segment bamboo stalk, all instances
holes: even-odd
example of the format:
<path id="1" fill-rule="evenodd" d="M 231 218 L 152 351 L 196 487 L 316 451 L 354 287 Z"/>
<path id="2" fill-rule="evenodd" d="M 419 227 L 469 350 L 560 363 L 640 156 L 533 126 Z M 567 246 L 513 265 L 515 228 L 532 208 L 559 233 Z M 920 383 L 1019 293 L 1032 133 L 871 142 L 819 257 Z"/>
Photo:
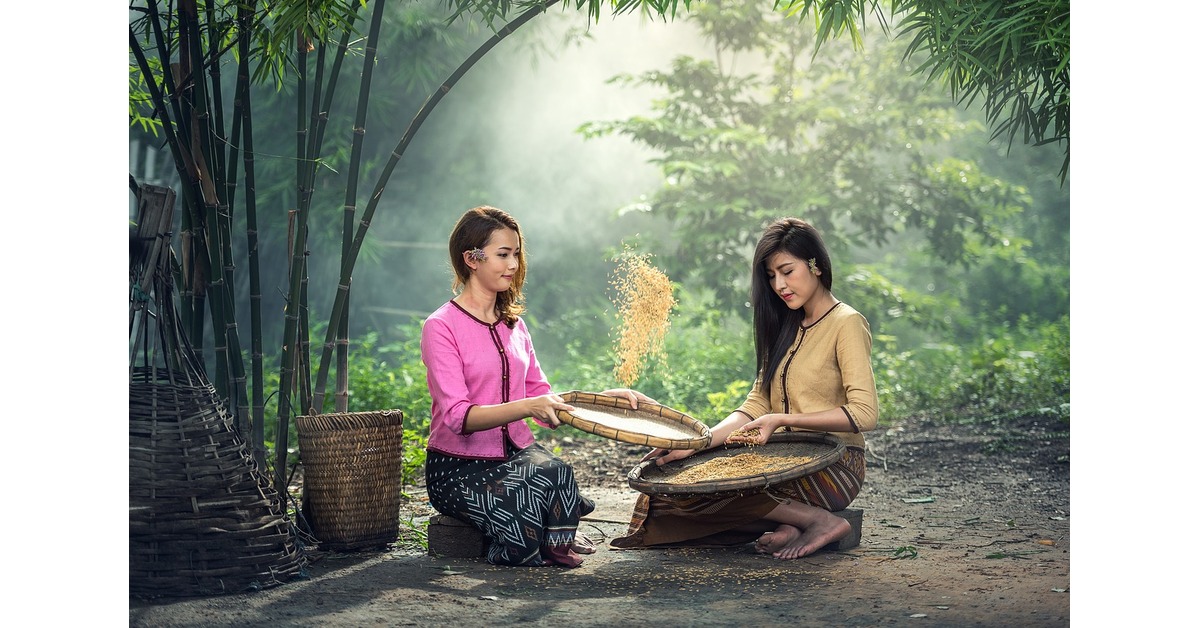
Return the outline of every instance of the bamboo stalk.
<path id="1" fill-rule="evenodd" d="M 209 56 L 206 63 L 210 80 L 210 113 L 211 123 L 206 125 L 205 137 L 208 147 L 209 169 L 213 176 L 216 221 L 215 229 L 219 266 L 217 266 L 218 289 L 221 293 L 223 328 L 213 330 L 223 336 L 226 349 L 227 389 L 230 409 L 244 439 L 248 426 L 248 405 L 245 388 L 245 370 L 236 315 L 235 270 L 232 247 L 232 222 L 229 183 L 229 164 L 221 147 L 229 145 L 231 160 L 236 153 L 236 148 L 225 134 L 225 128 L 220 58 L 223 53 L 222 43 L 228 27 L 218 20 L 213 2 L 205 5 Z"/>
<path id="2" fill-rule="evenodd" d="M 305 370 L 307 361 L 301 353 L 301 312 L 306 306 L 302 299 L 303 290 L 302 281 L 305 270 L 304 258 L 307 247 L 307 223 L 308 215 L 306 197 L 309 191 L 305 189 L 305 151 L 307 130 L 306 123 L 305 100 L 307 93 L 307 65 L 309 42 L 302 30 L 296 32 L 297 75 L 298 79 L 296 103 L 296 148 L 297 206 L 294 225 L 289 227 L 293 238 L 291 245 L 292 256 L 289 268 L 289 288 L 285 311 L 285 326 L 281 359 L 279 400 L 277 420 L 275 481 L 277 492 L 286 496 L 286 469 L 290 419 L 294 411 L 293 392 L 297 388 L 296 372 Z M 300 398 L 300 409 L 309 407 L 308 400 Z"/>
<path id="3" fill-rule="evenodd" d="M 236 153 L 236 147 L 224 135 L 224 118 L 219 57 L 222 51 L 221 42 L 223 38 L 212 4 L 207 4 L 205 13 L 208 38 L 209 59 L 206 63 L 211 86 L 205 99 L 207 115 L 201 117 L 200 136 L 208 170 L 211 174 L 213 198 L 209 210 L 210 262 L 215 270 L 212 288 L 217 295 L 212 306 L 219 309 L 221 315 L 213 318 L 214 344 L 217 349 L 218 374 L 224 373 L 219 388 L 223 390 L 230 410 L 243 437 L 248 429 L 248 405 L 245 388 L 245 372 L 236 317 L 235 284 L 227 164 L 222 146 L 229 145 L 231 160 Z"/>
<path id="4" fill-rule="evenodd" d="M 226 210 L 225 220 L 222 221 L 222 229 L 226 243 L 231 247 L 233 238 L 232 231 L 232 215 L 237 195 L 238 177 L 238 153 L 243 140 L 242 135 L 243 116 L 247 113 L 242 104 L 244 95 L 241 71 L 240 62 L 234 89 L 233 108 L 228 146 L 229 150 L 225 163 L 224 190 L 223 198 Z M 235 371 L 235 388 L 238 392 L 236 420 L 239 432 L 253 451 L 253 441 L 251 437 L 251 418 L 246 389 L 246 377 L 244 361 L 240 348 L 240 341 L 235 331 L 233 340 L 238 342 L 239 349 L 232 354 L 238 356 L 233 365 L 241 368 L 240 373 Z M 234 282 L 234 259 L 231 248 L 226 253 L 225 281 L 230 288 L 228 293 L 231 303 L 235 295 L 232 289 Z M 236 323 L 236 318 L 231 311 L 230 318 Z M 239 31 L 238 38 L 246 36 Z"/>
<path id="5" fill-rule="evenodd" d="M 200 183 L 203 216 L 200 221 L 204 235 L 201 248 L 194 250 L 197 262 L 204 268 L 201 287 L 208 293 L 208 306 L 212 327 L 215 371 L 210 378 L 219 395 L 228 400 L 233 393 L 230 387 L 230 354 L 227 339 L 229 324 L 227 317 L 227 292 L 222 271 L 224 264 L 218 211 L 220 203 L 218 196 L 220 187 L 215 177 L 221 171 L 218 158 L 214 155 L 216 142 L 208 85 L 200 71 L 206 64 L 201 42 L 203 37 L 196 0 L 180 0 L 181 33 L 187 33 L 187 38 L 181 43 L 180 60 L 186 59 L 189 79 L 186 83 L 191 127 L 191 161 Z M 194 342 L 193 347 L 203 347 L 203 342 Z"/>
<path id="6" fill-rule="evenodd" d="M 375 5 L 364 51 L 363 67 L 354 122 L 352 128 L 352 141 L 351 154 L 347 175 L 345 199 L 343 206 L 343 243 L 341 255 L 343 260 L 349 255 L 352 246 L 358 184 L 368 105 L 384 7 L 384 0 L 379 0 Z M 349 389 L 348 355 L 349 349 L 349 307 L 346 307 L 337 321 L 336 356 L 335 409 L 338 413 L 348 411 Z M 314 401 L 318 408 L 323 407 L 323 394 Z"/>
<path id="7" fill-rule="evenodd" d="M 242 115 L 234 114 L 240 121 L 245 188 L 246 236 L 248 260 L 251 338 L 251 386 L 248 417 L 250 429 L 246 431 L 254 460 L 259 469 L 266 470 L 263 340 L 261 305 L 261 271 L 259 261 L 252 116 L 249 63 L 251 36 L 250 24 L 253 20 L 255 0 L 248 0 L 238 6 L 238 38 L 239 62 L 235 111 L 240 110 Z M 231 151 L 230 170 L 237 171 L 232 165 L 234 158 Z M 232 206 L 234 193 L 230 190 L 230 202 Z"/>
<path id="8" fill-rule="evenodd" d="M 309 124 L 304 128 L 302 146 L 298 135 L 298 148 L 303 156 L 298 160 L 301 194 L 298 202 L 302 213 L 307 216 L 311 215 L 313 196 L 315 192 L 316 174 L 321 147 L 321 107 L 324 79 L 326 45 L 322 41 L 317 50 L 311 93 L 311 104 L 308 110 Z M 299 405 L 308 415 L 315 412 L 311 407 L 311 371 L 310 367 L 311 341 L 309 307 L 309 288 L 308 259 L 305 255 L 301 271 L 300 313 L 298 350 L 297 386 Z M 298 98 L 304 98 L 304 90 L 298 90 Z M 302 108 L 297 117 L 306 115 Z M 305 49 L 311 53 L 311 45 L 307 45 Z"/>
<path id="9" fill-rule="evenodd" d="M 195 314 L 197 302 L 203 305 L 203 291 L 197 296 L 190 287 L 196 271 L 190 267 L 192 244 L 191 240 L 192 208 L 198 205 L 201 194 L 200 183 L 190 165 L 188 152 L 184 150 L 184 146 L 190 145 L 189 127 L 178 123 L 185 110 L 181 104 L 184 99 L 174 97 L 178 91 L 173 87 L 179 84 L 171 70 L 178 69 L 171 64 L 167 46 L 163 40 L 165 36 L 158 24 L 158 14 L 151 10 L 151 21 L 156 47 L 160 56 L 160 65 L 164 70 L 162 78 L 163 84 L 172 90 L 172 106 L 168 107 L 166 99 L 132 29 L 129 30 L 130 47 L 145 80 L 156 110 L 163 121 L 164 134 L 183 185 L 180 238 L 182 259 L 178 283 L 181 287 L 181 296 L 184 306 L 180 317 L 190 329 L 197 323 Z"/>
<path id="10" fill-rule="evenodd" d="M 332 355 L 331 349 L 337 328 L 334 322 L 340 320 L 348 303 L 350 278 L 364 239 L 387 182 L 411 141 L 425 120 L 440 101 L 475 64 L 502 40 L 559 0 L 547 0 L 544 4 L 530 9 L 498 31 L 465 60 L 427 99 L 410 123 L 380 174 L 373 193 L 365 209 L 349 251 L 343 258 L 340 278 L 329 319 L 330 322 L 317 375 L 314 398 L 319 401 L 324 397 L 325 384 Z"/>
<path id="11" fill-rule="evenodd" d="M 320 151 L 338 77 L 350 36 L 349 28 L 344 34 L 337 51 L 330 74 L 328 88 L 323 88 L 326 45 L 319 46 L 315 84 L 312 93 L 311 121 L 309 127 L 298 130 L 297 149 L 299 154 L 297 175 L 299 183 L 298 206 L 305 216 L 309 215 Z M 310 370 L 305 365 L 310 352 L 309 327 L 307 305 L 307 290 L 308 284 L 307 265 L 302 266 L 301 290 L 299 296 L 301 318 L 298 329 L 301 362 L 295 373 L 304 379 L 297 388 L 300 392 L 300 407 L 311 413 L 320 411 L 313 409 Z M 304 84 L 308 71 L 303 69 L 299 83 Z M 303 142 L 301 137 L 307 137 L 306 149 L 299 149 Z M 303 93 L 308 90 L 302 87 L 298 92 L 298 98 L 303 98 Z M 304 117 L 303 110 L 298 110 L 298 121 Z M 324 107 L 318 106 L 324 94 Z M 355 5 L 352 10 L 356 13 L 359 7 Z"/>

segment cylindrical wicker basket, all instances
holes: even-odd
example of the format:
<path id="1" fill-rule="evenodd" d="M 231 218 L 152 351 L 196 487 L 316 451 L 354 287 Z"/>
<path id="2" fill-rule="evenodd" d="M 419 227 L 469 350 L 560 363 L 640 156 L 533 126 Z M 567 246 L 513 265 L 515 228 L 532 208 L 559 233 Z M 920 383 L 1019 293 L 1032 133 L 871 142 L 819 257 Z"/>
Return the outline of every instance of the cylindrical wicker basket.
<path id="1" fill-rule="evenodd" d="M 311 527 L 323 550 L 348 551 L 386 546 L 398 539 L 402 465 L 402 413 L 399 409 L 363 412 L 335 413 L 297 417 L 298 437 Z"/>

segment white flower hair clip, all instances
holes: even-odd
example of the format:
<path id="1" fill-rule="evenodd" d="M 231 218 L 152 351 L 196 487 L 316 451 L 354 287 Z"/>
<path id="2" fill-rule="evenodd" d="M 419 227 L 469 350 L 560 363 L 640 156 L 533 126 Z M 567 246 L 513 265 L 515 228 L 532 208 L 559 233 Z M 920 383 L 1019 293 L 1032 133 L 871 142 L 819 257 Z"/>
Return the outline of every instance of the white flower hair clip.
<path id="1" fill-rule="evenodd" d="M 486 261 L 487 257 L 483 250 L 477 247 L 466 251 L 467 258 L 472 261 L 479 263 Z"/>

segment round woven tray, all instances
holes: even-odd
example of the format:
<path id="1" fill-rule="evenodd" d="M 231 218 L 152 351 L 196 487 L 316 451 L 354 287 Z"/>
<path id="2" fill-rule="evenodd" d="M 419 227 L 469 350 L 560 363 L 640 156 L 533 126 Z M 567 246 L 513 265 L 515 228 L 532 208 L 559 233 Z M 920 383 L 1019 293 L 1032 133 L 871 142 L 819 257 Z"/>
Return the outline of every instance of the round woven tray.
<path id="1" fill-rule="evenodd" d="M 765 445 L 749 446 L 731 442 L 722 447 L 699 452 L 692 456 L 659 466 L 654 459 L 642 462 L 629 471 L 627 475 L 629 486 L 643 493 L 662 495 L 706 495 L 726 493 L 741 493 L 760 490 L 770 486 L 819 471 L 840 459 L 846 447 L 838 438 L 824 433 L 808 432 L 777 432 Z M 687 470 L 717 459 L 730 458 L 742 453 L 753 453 L 765 458 L 768 463 L 761 471 L 735 477 L 720 477 L 703 481 L 680 483 L 674 478 Z"/>
<path id="2" fill-rule="evenodd" d="M 692 417 L 668 407 L 656 403 L 640 402 L 636 410 L 632 409 L 627 399 L 589 392 L 571 391 L 562 394 L 564 401 L 577 409 L 573 412 L 557 411 L 559 420 L 580 430 L 607 438 L 625 442 L 667 449 L 700 449 L 708 446 L 711 441 L 711 432 L 705 424 Z"/>

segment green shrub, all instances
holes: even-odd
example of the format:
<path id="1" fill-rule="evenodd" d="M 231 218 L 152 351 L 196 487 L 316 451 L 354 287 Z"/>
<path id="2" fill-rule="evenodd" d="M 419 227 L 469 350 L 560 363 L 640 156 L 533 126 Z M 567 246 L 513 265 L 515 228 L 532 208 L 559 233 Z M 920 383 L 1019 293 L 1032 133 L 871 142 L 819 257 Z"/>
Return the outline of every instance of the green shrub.
<path id="1" fill-rule="evenodd" d="M 399 340 L 384 346 L 377 346 L 378 333 L 367 333 L 349 354 L 349 411 L 362 411 L 400 409 L 404 414 L 402 483 L 411 484 L 423 470 L 431 415 L 431 401 L 427 385 L 425 368 L 420 357 L 420 324 L 412 324 L 399 330 Z"/>
<path id="2" fill-rule="evenodd" d="M 897 353 L 876 352 L 875 369 L 880 398 L 881 417 L 896 418 L 922 416 L 948 421 L 997 421 L 1018 417 L 1044 417 L 1068 422 L 1070 406 L 1069 316 L 1064 316 L 1058 321 L 1035 326 L 1023 317 L 1014 330 L 1007 324 L 997 325 L 972 346 L 932 345 L 916 350 Z"/>
<path id="3" fill-rule="evenodd" d="M 420 328 L 418 323 L 398 329 L 398 340 L 380 347 L 378 333 L 371 332 L 353 340 L 348 358 L 348 411 L 357 412 L 397 409 L 403 412 L 403 461 L 402 482 L 411 485 L 423 469 L 431 409 L 431 403 L 425 376 L 425 369 L 420 357 Z M 268 451 L 274 451 L 277 432 L 277 406 L 267 402 L 265 409 L 265 438 Z M 289 467 L 299 462 L 298 441 L 295 422 L 289 422 L 288 454 Z M 331 372 L 323 412 L 333 412 L 335 405 Z M 278 371 L 273 369 L 265 373 L 266 390 L 278 390 Z M 274 464 L 273 454 L 268 462 Z"/>
<path id="4" fill-rule="evenodd" d="M 926 417 L 941 421 L 998 422 L 1017 417 L 1043 417 L 1069 422 L 1070 400 L 1069 316 L 1037 327 L 1024 318 L 1015 327 L 997 324 L 972 345 L 929 345 L 906 351 L 875 348 L 873 360 L 880 401 L 880 424 L 885 426 L 907 417 Z M 754 380 L 753 348 L 747 324 L 733 317 L 723 318 L 694 311 L 682 313 L 667 337 L 665 358 L 650 361 L 633 387 L 712 426 L 741 404 Z M 349 359 L 350 411 L 397 409 L 404 411 L 404 483 L 414 483 L 424 466 L 431 407 L 419 345 L 419 324 L 400 328 L 396 341 L 380 346 L 377 333 L 369 333 L 354 343 Z M 557 392 L 573 389 L 596 391 L 616 386 L 613 374 L 615 359 L 608 338 L 577 336 L 555 348 L 560 356 L 554 365 L 543 364 Z M 275 440 L 275 406 L 267 402 L 267 439 Z M 289 464 L 296 462 L 295 426 L 289 441 Z M 267 372 L 267 390 L 277 389 L 278 372 Z"/>

